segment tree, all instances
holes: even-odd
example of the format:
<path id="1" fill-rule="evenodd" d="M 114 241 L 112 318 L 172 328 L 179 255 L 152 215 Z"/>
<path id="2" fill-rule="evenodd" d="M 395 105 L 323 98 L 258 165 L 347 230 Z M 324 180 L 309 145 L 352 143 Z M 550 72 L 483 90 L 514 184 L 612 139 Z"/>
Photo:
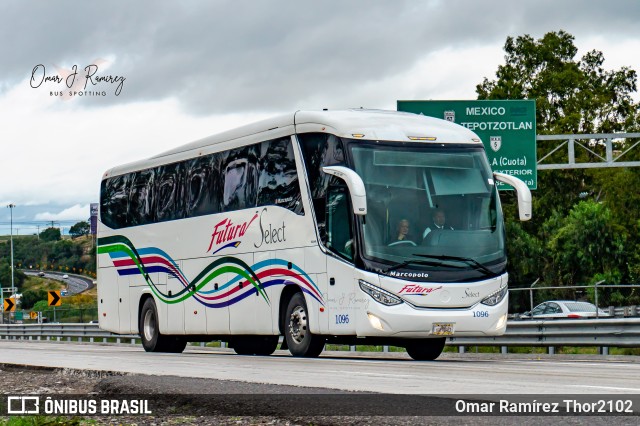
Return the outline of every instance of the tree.
<path id="1" fill-rule="evenodd" d="M 51 308 L 48 305 L 48 300 L 40 300 L 33 305 L 32 310 L 38 312 L 43 312 Z"/>
<path id="2" fill-rule="evenodd" d="M 602 67 L 604 60 L 603 53 L 595 50 L 588 52 L 579 60 L 575 59 L 577 52 L 573 36 L 563 31 L 546 33 L 542 39 L 535 40 L 530 36 L 508 37 L 504 47 L 506 64 L 498 67 L 497 80 L 491 81 L 486 78 L 476 88 L 478 99 L 536 99 L 537 127 L 538 133 L 556 134 L 567 133 L 589 133 L 623 131 L 638 112 L 638 106 L 634 104 L 631 93 L 636 91 L 636 71 L 625 67 L 619 70 L 605 71 Z"/>
<path id="3" fill-rule="evenodd" d="M 44 241 L 57 241 L 61 239 L 61 234 L 60 229 L 52 227 L 49 227 L 40 233 L 40 239 Z"/>
<path id="4" fill-rule="evenodd" d="M 618 70 L 606 71 L 602 66 L 604 62 L 604 53 L 595 50 L 588 52 L 580 59 L 576 59 L 577 51 L 573 36 L 563 31 L 546 33 L 541 39 L 535 40 L 530 36 L 508 37 L 504 47 L 506 64 L 498 66 L 495 80 L 484 79 L 476 88 L 478 99 L 536 99 L 536 121 L 538 134 L 604 133 L 637 129 L 640 109 L 630 95 L 637 90 L 637 76 L 634 70 L 624 67 Z M 555 208 L 566 214 L 578 200 L 579 194 L 583 192 L 599 192 L 593 186 L 593 172 L 582 170 L 542 172 L 538 175 L 537 207 L 548 214 Z M 534 214 L 534 225 L 539 226 L 546 218 Z M 578 156 L 595 157 L 585 150 L 576 150 Z M 599 154 L 604 154 L 604 146 L 596 145 L 592 149 Z M 553 158 L 557 159 L 564 154 L 560 151 Z"/>
<path id="5" fill-rule="evenodd" d="M 22 309 L 31 309 L 37 302 L 42 301 L 48 301 L 48 295 L 47 291 L 43 290 L 26 290 L 22 292 L 21 305 Z"/>
<path id="6" fill-rule="evenodd" d="M 609 277 L 609 284 L 618 283 L 621 277 L 620 271 L 624 269 L 625 247 L 628 234 L 627 229 L 612 221 L 612 212 L 605 206 L 591 200 L 581 202 L 574 207 L 562 225 L 548 243 L 554 267 L 558 270 L 562 282 L 568 285 L 582 284 L 592 282 L 596 275 Z"/>
<path id="7" fill-rule="evenodd" d="M 69 232 L 73 239 L 82 236 L 88 235 L 90 231 L 90 225 L 87 221 L 82 221 L 75 224 L 70 228 Z"/>
<path id="8" fill-rule="evenodd" d="M 2 260 L 0 263 L 0 285 L 3 287 L 10 287 L 12 282 L 10 262 Z M 13 282 L 18 291 L 22 286 L 27 276 L 16 268 L 17 269 L 14 271 Z"/>
<path id="9" fill-rule="evenodd" d="M 529 282 L 538 274 L 548 285 L 593 283 L 596 278 L 605 279 L 610 283 L 640 278 L 640 215 L 636 206 L 640 196 L 628 193 L 640 183 L 640 170 L 601 169 L 593 170 L 542 171 L 538 176 L 538 188 L 533 194 L 534 220 L 520 224 L 511 224 L 513 215 L 505 215 L 511 244 L 509 271 L 512 277 Z M 578 58 L 573 36 L 563 31 L 548 33 L 537 40 L 528 35 L 507 38 L 505 45 L 505 63 L 498 67 L 495 80 L 484 79 L 476 88 L 478 99 L 535 99 L 537 134 L 606 133 L 624 131 L 631 132 L 640 130 L 640 107 L 631 96 L 637 89 L 636 71 L 625 67 L 608 71 L 603 68 L 604 54 L 594 50 Z M 502 192 L 501 197 L 506 211 L 514 208 L 515 196 Z M 585 150 L 575 150 L 579 160 L 591 160 L 594 155 Z M 593 140 L 592 150 L 604 157 L 604 146 Z M 564 155 L 560 149 L 550 160 L 560 160 Z"/>

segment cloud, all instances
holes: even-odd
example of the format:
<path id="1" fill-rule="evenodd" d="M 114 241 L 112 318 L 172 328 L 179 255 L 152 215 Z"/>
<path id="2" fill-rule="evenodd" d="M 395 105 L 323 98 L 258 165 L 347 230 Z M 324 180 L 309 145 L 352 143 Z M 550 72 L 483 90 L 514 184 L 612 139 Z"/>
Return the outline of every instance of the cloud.
<path id="1" fill-rule="evenodd" d="M 84 217 L 88 218 L 90 215 L 89 205 L 82 205 L 76 204 L 57 213 L 52 213 L 48 212 L 40 213 L 36 214 L 35 220 L 42 221 L 60 221 L 75 220 Z"/>
<path id="2" fill-rule="evenodd" d="M 538 38 L 548 31 L 565 29 L 579 37 L 594 32 L 594 23 L 607 22 L 606 26 L 598 26 L 597 32 L 615 41 L 637 37 L 635 28 L 640 11 L 639 2 L 563 1 L 512 2 L 442 1 L 345 2 L 336 0 L 320 2 L 287 0 L 262 2 L 236 0 L 195 3 L 148 2 L 96 4 L 89 2 L 9 2 L 0 7 L 0 38 L 14 41 L 0 46 L 3 62 L 2 88 L 23 81 L 37 64 L 83 67 L 97 56 L 115 58 L 106 74 L 126 76 L 120 96 L 109 96 L 92 100 L 86 107 L 176 99 L 187 113 L 200 115 L 246 112 L 271 112 L 309 106 L 320 92 L 330 99 L 355 90 L 362 85 L 375 85 L 416 66 L 426 57 L 442 50 L 455 50 L 488 44 L 502 46 L 506 36 L 529 33 Z M 458 65 L 467 65 L 463 58 L 458 58 Z M 380 103 L 374 92 L 368 97 Z"/>
<path id="3" fill-rule="evenodd" d="M 0 141 L 3 141 L 0 163 L 0 200 L 8 200 L 20 206 L 50 204 L 60 206 L 97 202 L 99 198 L 100 182 L 104 172 L 117 165 L 146 158 L 180 145 L 244 124 L 266 118 L 267 114 L 230 114 L 211 116 L 189 116 L 182 111 L 177 100 L 169 99 L 161 101 L 132 103 L 96 109 L 83 107 L 92 99 L 81 99 L 65 102 L 39 95 L 22 84 L 0 97 L 0 110 L 4 122 L 0 129 Z"/>

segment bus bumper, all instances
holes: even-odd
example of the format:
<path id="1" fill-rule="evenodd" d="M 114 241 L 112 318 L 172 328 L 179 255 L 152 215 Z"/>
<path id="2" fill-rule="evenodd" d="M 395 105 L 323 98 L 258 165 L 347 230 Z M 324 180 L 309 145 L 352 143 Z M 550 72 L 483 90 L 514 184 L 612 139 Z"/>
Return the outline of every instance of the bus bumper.
<path id="1" fill-rule="evenodd" d="M 415 307 L 407 303 L 391 306 L 385 306 L 371 298 L 366 309 L 362 310 L 357 323 L 357 337 L 427 338 L 452 336 L 463 337 L 488 336 L 498 336 L 504 334 L 506 328 L 508 308 L 508 295 L 495 306 L 489 306 L 478 303 L 468 308 L 429 308 Z"/>

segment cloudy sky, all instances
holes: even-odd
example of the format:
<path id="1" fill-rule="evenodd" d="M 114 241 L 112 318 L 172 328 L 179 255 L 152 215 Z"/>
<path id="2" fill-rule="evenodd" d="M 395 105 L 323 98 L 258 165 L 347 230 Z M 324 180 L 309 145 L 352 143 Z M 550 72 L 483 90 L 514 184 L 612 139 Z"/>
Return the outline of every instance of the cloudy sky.
<path id="1" fill-rule="evenodd" d="M 20 234 L 36 232 L 34 226 L 53 220 L 67 226 L 89 217 L 89 203 L 97 202 L 101 173 L 115 165 L 141 159 L 184 143 L 263 118 L 300 109 L 364 107 L 395 109 L 397 99 L 476 99 L 475 87 L 485 77 L 493 78 L 504 57 L 502 49 L 507 36 L 529 34 L 538 39 L 550 31 L 564 30 L 575 36 L 580 56 L 592 48 L 605 52 L 605 68 L 614 69 L 627 66 L 640 72 L 640 0 L 491 1 L 463 0 L 363 1 L 325 0 L 133 1 L 44 1 L 0 0 L 0 177 L 0 235 L 9 233 L 9 203 L 14 203 L 13 219 Z M 84 95 L 68 97 L 69 88 L 54 79 L 68 77 L 76 64 L 79 77 L 87 65 L 97 64 L 94 76 L 112 77 L 114 81 L 88 85 Z M 71 91 L 85 91 L 80 77 Z"/>

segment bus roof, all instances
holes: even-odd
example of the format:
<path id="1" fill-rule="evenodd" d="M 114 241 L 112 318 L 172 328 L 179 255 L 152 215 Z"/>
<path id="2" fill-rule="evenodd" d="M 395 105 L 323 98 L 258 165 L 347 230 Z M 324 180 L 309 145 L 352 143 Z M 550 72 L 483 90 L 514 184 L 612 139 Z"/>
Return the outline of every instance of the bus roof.
<path id="1" fill-rule="evenodd" d="M 480 144 L 480 138 L 467 128 L 448 121 L 411 113 L 394 111 L 363 109 L 300 111 L 267 119 L 236 128 L 183 145 L 143 160 L 115 167 L 106 172 L 103 177 L 112 176 L 157 165 L 180 160 L 189 152 L 196 152 L 223 143 L 231 143 L 237 139 L 269 133 L 275 130 L 290 127 L 292 133 L 324 132 L 351 139 L 358 137 L 367 140 L 377 140 L 411 142 L 417 143 Z"/>

